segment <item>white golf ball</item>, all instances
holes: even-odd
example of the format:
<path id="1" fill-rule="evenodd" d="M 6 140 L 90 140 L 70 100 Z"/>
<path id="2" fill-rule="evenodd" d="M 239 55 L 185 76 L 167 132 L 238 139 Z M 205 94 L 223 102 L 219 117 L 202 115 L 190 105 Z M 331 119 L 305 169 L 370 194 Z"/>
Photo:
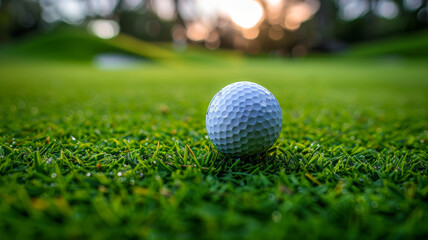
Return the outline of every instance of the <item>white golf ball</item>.
<path id="1" fill-rule="evenodd" d="M 209 105 L 206 116 L 206 126 L 208 135 L 210 139 L 220 152 L 234 156 L 248 156 L 262 153 L 269 149 L 277 140 L 281 130 L 282 124 L 282 114 L 281 109 L 277 100 L 270 91 L 260 85 L 250 82 L 236 82 L 225 87 L 214 96 Z"/>

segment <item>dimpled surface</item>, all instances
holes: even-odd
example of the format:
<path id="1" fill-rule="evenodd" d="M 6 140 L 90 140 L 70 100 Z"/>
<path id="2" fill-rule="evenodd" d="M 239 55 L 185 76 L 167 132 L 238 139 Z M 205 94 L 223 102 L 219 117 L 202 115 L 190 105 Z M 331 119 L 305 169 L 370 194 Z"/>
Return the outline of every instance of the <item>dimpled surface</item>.
<path id="1" fill-rule="evenodd" d="M 236 82 L 225 87 L 215 95 L 211 101 L 207 111 L 206 120 L 206 126 L 208 135 L 213 144 L 223 153 L 238 156 L 248 156 L 264 152 L 273 145 L 279 136 L 282 124 L 282 113 L 278 102 L 271 92 L 265 88 L 257 84 L 249 82 Z"/>

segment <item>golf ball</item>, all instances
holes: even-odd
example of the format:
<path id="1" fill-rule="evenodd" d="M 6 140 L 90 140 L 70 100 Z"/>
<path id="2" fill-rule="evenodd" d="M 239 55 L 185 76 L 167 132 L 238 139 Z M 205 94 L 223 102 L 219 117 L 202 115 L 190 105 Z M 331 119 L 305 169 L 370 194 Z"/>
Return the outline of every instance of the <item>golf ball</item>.
<path id="1" fill-rule="evenodd" d="M 213 144 L 217 147 L 220 152 L 235 156 L 247 156 L 262 153 L 271 147 L 275 142 L 280 134 L 282 123 L 282 114 L 281 109 L 277 100 L 272 93 L 265 88 L 255 83 L 243 81 L 231 84 L 225 87 L 214 96 L 209 105 L 206 116 L 206 126 L 208 135 Z"/>

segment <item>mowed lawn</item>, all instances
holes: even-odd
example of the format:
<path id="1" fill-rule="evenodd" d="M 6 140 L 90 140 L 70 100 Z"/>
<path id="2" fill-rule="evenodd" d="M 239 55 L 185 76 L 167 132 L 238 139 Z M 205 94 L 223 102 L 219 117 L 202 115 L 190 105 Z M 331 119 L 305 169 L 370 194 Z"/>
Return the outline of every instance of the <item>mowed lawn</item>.
<path id="1" fill-rule="evenodd" d="M 353 239 L 380 238 L 391 239 L 426 238 L 428 234 L 428 67 L 427 60 L 322 58 L 301 60 L 257 59 L 240 58 L 197 62 L 143 64 L 137 68 L 118 70 L 100 70 L 88 63 L 44 61 L 2 58 L 0 65 L 0 233 L 1 239 L 74 239 L 78 238 L 101 239 L 141 238 L 150 239 L 239 239 L 338 238 Z M 205 126 L 205 113 L 211 98 L 223 87 L 235 81 L 252 81 L 265 86 L 277 97 L 283 112 L 283 125 L 280 137 L 273 148 L 265 154 L 247 159 L 233 159 L 218 153 L 207 137 Z"/>

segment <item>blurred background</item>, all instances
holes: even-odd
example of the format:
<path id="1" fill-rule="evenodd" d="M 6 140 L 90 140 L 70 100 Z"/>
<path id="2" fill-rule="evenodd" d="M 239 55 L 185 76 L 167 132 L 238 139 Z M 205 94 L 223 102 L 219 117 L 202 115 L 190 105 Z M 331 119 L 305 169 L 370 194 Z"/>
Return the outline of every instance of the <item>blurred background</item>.
<path id="1" fill-rule="evenodd" d="M 412 52 L 410 48 L 415 47 L 413 54 L 422 54 L 428 50 L 421 50 L 420 46 L 426 46 L 428 41 L 424 30 L 428 25 L 428 5 L 426 0 L 240 0 L 28 0 L 0 0 L 0 45 L 7 46 L 34 36 L 51 35 L 59 31 L 75 29 L 100 39 L 109 39 L 124 35 L 128 41 L 138 40 L 161 43 L 177 52 L 182 52 L 193 46 L 200 46 L 210 50 L 225 49 L 232 49 L 249 54 L 265 54 L 288 57 L 300 57 L 312 54 L 339 52 L 349 49 L 350 46 L 375 40 L 419 35 L 406 41 L 401 40 L 391 44 L 391 53 L 396 53 L 405 48 L 407 52 Z"/>

